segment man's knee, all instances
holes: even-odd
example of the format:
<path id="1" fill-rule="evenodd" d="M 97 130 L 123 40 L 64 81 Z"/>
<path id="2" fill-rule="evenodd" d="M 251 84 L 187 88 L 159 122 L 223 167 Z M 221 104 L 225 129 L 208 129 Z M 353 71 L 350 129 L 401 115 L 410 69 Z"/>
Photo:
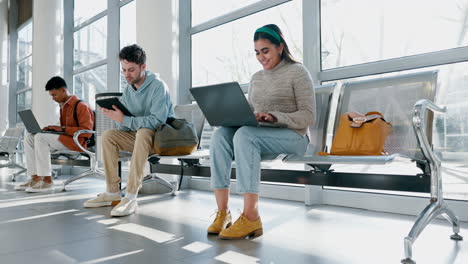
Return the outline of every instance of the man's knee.
<path id="1" fill-rule="evenodd" d="M 152 140 L 154 136 L 155 132 L 154 130 L 146 128 L 142 128 L 138 130 L 136 134 L 136 140 L 143 140 L 147 141 L 148 140 Z"/>
<path id="2" fill-rule="evenodd" d="M 43 134 L 39 133 L 34 135 L 33 140 L 35 144 L 42 143 L 47 143 L 46 136 L 48 134 Z"/>
<path id="3" fill-rule="evenodd" d="M 117 137 L 118 131 L 119 130 L 106 130 L 102 135 L 102 140 L 103 144 L 104 144 L 108 143 L 112 141 Z"/>
<path id="4" fill-rule="evenodd" d="M 29 144 L 30 145 L 34 145 L 34 140 L 35 134 L 27 134 L 25 137 L 25 143 Z"/>

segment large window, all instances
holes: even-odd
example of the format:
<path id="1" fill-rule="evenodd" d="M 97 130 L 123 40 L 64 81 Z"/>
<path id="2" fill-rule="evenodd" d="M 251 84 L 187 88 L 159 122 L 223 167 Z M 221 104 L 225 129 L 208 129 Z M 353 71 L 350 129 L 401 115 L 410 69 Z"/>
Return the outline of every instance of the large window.
<path id="1" fill-rule="evenodd" d="M 468 18 L 468 0 L 450 0 L 446 1 L 434 0 L 414 0 L 410 1 L 402 0 L 355 0 L 351 1 L 337 0 L 321 0 L 322 68 L 327 69 L 389 59 L 441 50 L 464 46 L 468 44 L 468 32 L 466 22 Z"/>
<path id="2" fill-rule="evenodd" d="M 74 34 L 73 38 L 74 42 L 73 55 L 73 81 L 74 93 L 82 99 L 88 102 L 94 109 L 94 95 L 98 93 L 107 91 L 107 52 L 108 30 L 107 16 L 104 11 L 107 9 L 107 0 L 75 0 L 74 5 Z"/>
<path id="3" fill-rule="evenodd" d="M 107 0 L 75 0 L 74 5 L 74 25 L 77 26 L 85 22 L 89 19 L 98 14 L 106 10 L 107 8 Z"/>
<path id="4" fill-rule="evenodd" d="M 211 29 L 198 33 L 192 36 L 192 86 L 197 86 L 232 81 L 236 81 L 242 83 L 248 83 L 253 73 L 261 69 L 261 66 L 256 59 L 254 50 L 253 35 L 256 29 L 266 24 L 276 24 L 281 28 L 293 55 L 301 62 L 303 57 L 302 49 L 302 21 L 301 17 L 302 11 L 301 1 L 292 1 L 268 9 L 234 21 L 229 23 L 220 25 Z M 203 5 L 204 1 L 194 1 L 195 9 L 193 13 L 202 12 L 199 10 L 211 10 L 205 14 L 212 14 L 214 13 L 209 4 Z M 225 7 L 230 5 L 217 5 Z M 239 1 L 242 2 L 254 2 L 252 1 Z"/>
<path id="5" fill-rule="evenodd" d="M 90 64 L 105 60 L 107 56 L 107 17 L 104 17 L 93 23 L 79 30 L 74 33 L 74 69 L 79 69 L 84 66 L 88 66 Z"/>
<path id="6" fill-rule="evenodd" d="M 126 45 L 136 43 L 136 1 L 126 0 L 122 1 L 118 0 L 74 0 L 73 59 L 73 81 L 74 93 L 87 102 L 94 108 L 95 104 L 94 100 L 95 94 L 110 91 L 117 91 L 126 85 L 125 81 L 116 69 L 120 68 L 118 60 L 118 53 L 120 48 Z M 120 24 L 111 22 L 120 20 Z"/>
<path id="7" fill-rule="evenodd" d="M 321 0 L 321 38 L 322 70 L 338 70 L 345 66 L 352 72 L 355 66 L 361 66 L 371 62 L 380 61 L 385 64 L 386 60 L 402 58 L 425 53 L 427 57 L 418 60 L 423 62 L 419 67 L 425 67 L 424 62 L 438 56 L 434 52 L 468 46 L 468 28 L 466 24 L 468 17 L 468 0 L 451 0 L 442 2 L 436 0 L 394 1 L 376 0 L 337 1 Z M 437 122 L 439 148 L 445 157 L 452 159 L 458 155 L 458 159 L 467 158 L 462 153 L 468 154 L 468 122 L 466 102 L 468 98 L 467 85 L 466 64 L 451 64 L 432 68 L 439 70 L 438 92 L 437 101 L 449 107 L 448 113 Z M 366 75 L 365 72 L 355 71 L 356 76 Z M 381 67 L 385 72 L 385 66 Z M 455 152 L 459 154 L 450 154 Z"/>
<path id="8" fill-rule="evenodd" d="M 259 1 L 257 0 L 224 0 L 221 5 L 219 0 L 192 0 L 192 25 L 196 25 L 204 22 L 214 18 L 221 15 L 224 15 L 232 11 L 246 6 L 254 3 Z"/>
<path id="9" fill-rule="evenodd" d="M 21 26 L 18 31 L 17 50 L 17 59 L 16 96 L 17 112 L 25 109 L 30 109 L 32 106 L 32 40 L 33 28 L 32 19 Z M 22 121 L 17 115 L 17 122 Z"/>

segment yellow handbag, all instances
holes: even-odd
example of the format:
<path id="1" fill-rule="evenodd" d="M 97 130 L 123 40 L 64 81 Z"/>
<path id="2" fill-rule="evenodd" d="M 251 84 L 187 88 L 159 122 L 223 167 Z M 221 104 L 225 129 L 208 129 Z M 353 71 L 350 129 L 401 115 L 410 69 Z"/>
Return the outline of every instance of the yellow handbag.
<path id="1" fill-rule="evenodd" d="M 390 134 L 392 125 L 388 122 L 386 122 L 383 116 L 380 112 L 369 112 L 364 115 L 356 112 L 346 112 L 340 118 L 340 122 L 332 143 L 330 154 L 323 152 L 319 152 L 318 155 L 385 155 L 384 147 L 385 141 L 389 134 Z"/>

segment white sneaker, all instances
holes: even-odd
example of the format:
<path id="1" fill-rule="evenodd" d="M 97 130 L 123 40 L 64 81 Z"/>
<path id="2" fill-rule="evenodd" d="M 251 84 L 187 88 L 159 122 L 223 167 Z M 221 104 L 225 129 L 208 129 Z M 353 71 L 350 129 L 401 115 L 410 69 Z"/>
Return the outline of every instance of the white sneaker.
<path id="1" fill-rule="evenodd" d="M 47 192 L 53 190 L 53 183 L 48 183 L 44 181 L 40 181 L 36 182 L 32 185 L 24 190 L 27 192 L 32 193 L 34 193 Z"/>
<path id="2" fill-rule="evenodd" d="M 135 199 L 130 200 L 124 197 L 121 201 L 111 212 L 111 216 L 126 216 L 132 214 L 136 211 L 138 207 L 137 200 Z"/>
<path id="3" fill-rule="evenodd" d="M 88 200 L 82 205 L 87 208 L 92 208 L 108 206 L 113 206 L 118 205 L 121 200 L 121 196 L 119 192 L 119 195 L 111 196 L 106 193 L 100 193 L 102 194 L 98 194 L 98 197 Z"/>
<path id="4" fill-rule="evenodd" d="M 21 184 L 15 185 L 14 190 L 20 191 L 24 191 L 25 190 L 33 185 L 34 185 L 38 182 L 36 181 L 31 178 L 31 179 Z"/>

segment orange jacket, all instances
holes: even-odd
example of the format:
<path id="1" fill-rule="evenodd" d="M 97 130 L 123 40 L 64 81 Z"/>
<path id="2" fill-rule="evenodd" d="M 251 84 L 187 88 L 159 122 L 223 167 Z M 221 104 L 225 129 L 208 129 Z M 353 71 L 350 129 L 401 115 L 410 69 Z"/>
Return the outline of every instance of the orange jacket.
<path id="1" fill-rule="evenodd" d="M 88 104 L 83 101 L 79 103 L 76 110 L 77 112 L 78 125 L 74 118 L 74 110 L 75 106 L 79 99 L 76 95 L 72 95 L 72 96 L 65 104 L 61 106 L 60 113 L 60 122 L 61 126 L 65 126 L 65 135 L 60 135 L 58 140 L 68 148 L 74 151 L 81 151 L 76 145 L 73 140 L 74 133 L 80 130 L 93 130 L 94 124 L 94 119 L 95 119 L 93 110 L 89 106 Z M 90 138 L 92 134 L 86 133 L 80 135 L 78 139 L 81 145 L 86 148 L 85 138 Z"/>

